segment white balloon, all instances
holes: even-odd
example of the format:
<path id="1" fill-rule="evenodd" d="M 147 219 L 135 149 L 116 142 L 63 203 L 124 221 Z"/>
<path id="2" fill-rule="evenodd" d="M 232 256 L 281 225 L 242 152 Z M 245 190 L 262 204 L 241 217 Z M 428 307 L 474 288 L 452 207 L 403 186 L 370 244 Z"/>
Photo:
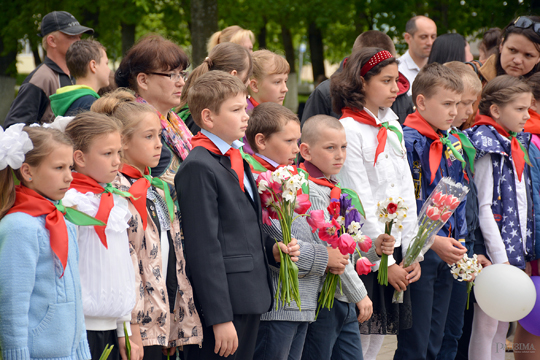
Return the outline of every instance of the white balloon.
<path id="1" fill-rule="evenodd" d="M 495 264 L 482 269 L 481 273 L 476 277 L 475 282 L 474 291 L 477 303 L 485 313 L 491 317 L 500 321 L 511 322 L 520 320 L 529 314 L 535 305 L 536 299 L 536 292 L 534 284 L 530 278 L 525 272 L 514 266 L 506 264 Z"/>

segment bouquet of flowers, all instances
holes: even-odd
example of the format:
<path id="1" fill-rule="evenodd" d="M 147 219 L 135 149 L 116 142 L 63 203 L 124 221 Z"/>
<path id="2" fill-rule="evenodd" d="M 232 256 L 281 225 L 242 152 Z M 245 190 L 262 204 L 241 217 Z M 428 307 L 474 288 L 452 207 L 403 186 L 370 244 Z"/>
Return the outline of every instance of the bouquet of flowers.
<path id="1" fill-rule="evenodd" d="M 302 188 L 306 189 L 307 185 L 307 180 L 303 175 L 298 173 L 294 167 L 289 166 L 279 168 L 273 172 L 269 171 L 260 174 L 257 179 L 257 185 L 261 200 L 262 206 L 262 219 L 264 223 L 270 226 L 272 225 L 270 219 L 275 219 L 279 220 L 284 244 L 287 245 L 291 242 L 291 230 L 293 221 L 299 216 L 308 216 L 306 213 L 311 206 L 308 193 L 302 193 Z M 292 299 L 295 301 L 299 309 L 301 309 L 301 303 L 298 286 L 298 267 L 292 261 L 289 255 L 285 254 L 278 247 L 280 254 L 280 267 L 278 287 L 275 296 L 277 308 L 280 300 L 283 306 L 290 305 Z M 295 217 L 295 213 L 300 215 Z"/>
<path id="2" fill-rule="evenodd" d="M 342 192 L 339 199 L 333 199 L 327 209 L 331 217 L 329 224 L 313 221 L 321 216 L 324 221 L 324 212 L 321 210 L 315 210 L 311 212 L 311 217 L 307 220 L 314 232 L 319 230 L 318 234 L 320 239 L 326 242 L 335 249 L 338 248 L 343 255 L 353 254 L 356 250 L 360 257 L 357 264 L 357 271 L 364 271 L 366 267 L 370 272 L 369 267 L 373 266 L 367 258 L 363 258 L 357 247 L 357 243 L 362 252 L 367 252 L 371 248 L 372 240 L 361 233 L 360 213 L 353 204 L 353 196 L 346 193 Z M 328 273 L 325 279 L 318 301 L 317 315 L 322 307 L 329 309 L 333 308 L 334 297 L 338 284 L 341 292 L 341 279 L 339 275 Z"/>
<path id="3" fill-rule="evenodd" d="M 420 253 L 424 253 L 430 248 L 434 241 L 434 237 L 449 219 L 467 194 L 469 190 L 467 186 L 454 182 L 450 177 L 443 177 L 439 182 L 422 207 L 418 216 L 418 232 L 409 245 L 403 263 L 404 269 L 416 262 Z M 397 290 L 394 292 L 393 303 L 403 303 L 403 292 Z"/>
<path id="4" fill-rule="evenodd" d="M 391 235 L 392 228 L 394 224 L 397 226 L 399 231 L 403 230 L 402 221 L 406 218 L 407 214 L 408 208 L 402 198 L 394 199 L 390 197 L 377 204 L 377 209 L 376 214 L 378 217 L 379 221 L 385 224 L 385 234 Z M 378 283 L 382 285 L 388 285 L 388 255 L 382 254 L 380 265 L 378 272 Z"/>
<path id="5" fill-rule="evenodd" d="M 478 261 L 477 256 L 475 253 L 471 259 L 465 254 L 463 258 L 459 261 L 452 265 L 447 265 L 451 268 L 451 272 L 454 278 L 459 281 L 467 281 L 468 286 L 467 291 L 468 296 L 467 299 L 467 311 L 469 308 L 469 303 L 470 293 L 474 284 L 474 278 L 480 273 L 482 269 L 482 265 Z"/>

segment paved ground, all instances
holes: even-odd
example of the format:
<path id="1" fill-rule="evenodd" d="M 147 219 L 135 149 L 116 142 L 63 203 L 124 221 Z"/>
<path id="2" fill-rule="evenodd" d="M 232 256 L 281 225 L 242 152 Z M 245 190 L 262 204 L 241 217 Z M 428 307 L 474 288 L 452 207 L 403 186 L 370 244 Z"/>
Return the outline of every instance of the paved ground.
<path id="1" fill-rule="evenodd" d="M 379 353 L 377 357 L 377 360 L 392 360 L 394 355 L 395 350 L 397 346 L 396 336 L 393 336 L 387 335 L 384 340 L 383 344 Z M 505 360 L 514 360 L 514 357 L 512 353 L 506 353 L 506 355 Z"/>

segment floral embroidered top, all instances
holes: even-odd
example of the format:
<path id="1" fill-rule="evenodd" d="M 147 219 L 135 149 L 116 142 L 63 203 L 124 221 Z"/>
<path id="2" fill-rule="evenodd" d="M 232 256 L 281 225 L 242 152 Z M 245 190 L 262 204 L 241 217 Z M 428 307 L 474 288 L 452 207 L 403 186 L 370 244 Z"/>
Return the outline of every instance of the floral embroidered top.
<path id="1" fill-rule="evenodd" d="M 185 261 L 183 247 L 183 236 L 180 228 L 179 213 L 177 212 L 173 222 L 165 221 L 168 216 L 167 207 L 163 204 L 164 192 L 150 185 L 147 198 L 147 227 L 144 231 L 141 217 L 130 201 L 129 208 L 132 216 L 129 222 L 128 234 L 132 261 L 135 271 L 136 293 L 136 303 L 132 313 L 131 323 L 140 325 L 142 342 L 144 346 L 158 345 L 170 347 L 202 343 L 202 325 L 193 301 L 193 290 L 185 272 Z M 167 229 L 170 244 L 169 253 L 174 252 L 177 290 L 172 297 L 167 288 L 170 272 L 163 258 L 172 258 L 164 255 L 166 251 L 161 235 L 163 230 Z M 122 191 L 128 191 L 134 181 L 120 172 L 112 184 Z M 169 298 L 174 302 L 174 306 L 170 306 Z M 167 212 L 165 216 L 161 216 L 163 212 Z"/>

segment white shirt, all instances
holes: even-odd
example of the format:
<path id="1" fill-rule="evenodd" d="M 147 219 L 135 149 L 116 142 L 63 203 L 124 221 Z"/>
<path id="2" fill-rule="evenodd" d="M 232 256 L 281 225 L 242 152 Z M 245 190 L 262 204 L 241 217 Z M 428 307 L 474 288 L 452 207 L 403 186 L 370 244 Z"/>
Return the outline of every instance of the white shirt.
<path id="1" fill-rule="evenodd" d="M 475 162 L 475 175 L 474 179 L 478 189 L 479 215 L 479 222 L 481 231 L 484 238 L 487 253 L 493 263 L 498 264 L 503 263 L 508 261 L 506 248 L 492 211 L 491 207 L 493 200 L 493 168 L 491 154 L 487 154 Z M 527 218 L 527 198 L 525 181 L 525 177 L 522 177 L 522 182 L 519 181 L 514 166 L 513 169 L 518 208 L 518 215 L 522 237 L 523 250 L 526 250 Z M 499 167 L 501 169 L 502 163 Z"/>
<path id="2" fill-rule="evenodd" d="M 135 277 L 133 264 L 131 258 L 127 230 L 129 226 L 128 222 L 131 217 L 127 200 L 119 195 L 113 194 L 114 206 L 111 210 L 105 230 L 108 248 L 104 247 L 93 226 L 78 226 L 79 266 L 81 281 L 83 310 L 87 330 L 99 331 L 116 329 L 118 335 L 124 336 L 123 327 L 124 320 L 129 325 L 132 310 L 135 304 Z M 78 210 L 95 217 L 99 207 L 101 196 L 90 193 L 83 194 L 74 189 L 69 189 L 63 199 L 63 204 L 70 207 L 75 206 Z"/>
<path id="3" fill-rule="evenodd" d="M 201 133 L 208 137 L 218 148 L 224 156 L 231 147 L 237 149 L 241 148 L 245 144 L 237 139 L 232 144 L 232 146 L 227 143 L 222 139 L 216 135 L 202 128 Z M 250 196 L 254 200 L 253 190 L 252 188 L 245 170 L 244 171 L 244 178 L 243 180 L 244 188 Z"/>
<path id="4" fill-rule="evenodd" d="M 399 63 L 398 68 L 399 72 L 403 74 L 408 80 L 410 84 L 410 87 L 406 95 L 412 96 L 412 86 L 414 81 L 420 70 L 420 68 L 414 61 L 410 55 L 409 50 L 405 54 L 399 58 Z"/>
<path id="5" fill-rule="evenodd" d="M 387 141 L 383 152 L 379 154 L 376 165 L 374 167 L 374 158 L 378 142 L 377 137 L 380 128 L 358 122 L 351 117 L 340 119 L 347 135 L 347 157 L 343 167 L 338 175 L 341 185 L 357 192 L 364 208 L 367 217 L 361 231 L 374 240 L 385 231 L 384 224 L 378 221 L 376 214 L 378 202 L 390 197 L 397 198 L 402 197 L 408 207 L 407 217 L 403 222 L 403 231 L 399 233 L 397 228 L 393 226 L 392 233 L 396 240 L 395 247 L 402 246 L 402 252 L 404 256 L 411 240 L 416 234 L 417 222 L 416 201 L 412 176 L 410 170 L 404 140 L 400 142 L 398 136 L 391 130 L 387 130 Z M 389 108 L 379 110 L 378 117 L 374 116 L 368 109 L 364 108 L 367 113 L 375 118 L 377 123 L 387 122 L 402 131 L 397 115 Z M 395 263 L 393 256 L 389 256 L 388 266 Z"/>

